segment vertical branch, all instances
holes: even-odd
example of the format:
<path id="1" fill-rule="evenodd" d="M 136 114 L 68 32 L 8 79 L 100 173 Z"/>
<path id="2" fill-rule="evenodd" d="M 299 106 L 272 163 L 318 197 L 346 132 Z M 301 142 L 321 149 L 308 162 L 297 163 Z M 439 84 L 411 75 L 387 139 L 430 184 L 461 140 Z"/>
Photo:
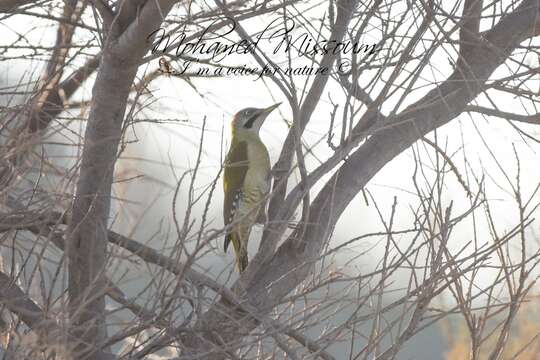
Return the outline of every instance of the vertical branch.
<path id="1" fill-rule="evenodd" d="M 71 0 L 65 2 L 63 13 L 63 18 L 67 21 L 64 23 L 60 23 L 57 30 L 56 44 L 43 76 L 42 77 L 39 91 L 32 104 L 31 114 L 26 125 L 30 133 L 34 133 L 47 127 L 47 126 L 53 118 L 48 114 L 51 112 L 56 113 L 58 108 L 63 109 L 63 100 L 59 90 L 60 80 L 63 74 L 72 39 L 76 28 L 73 24 L 79 20 L 86 6 L 86 1 L 80 2 Z"/>
<path id="2" fill-rule="evenodd" d="M 40 79 L 38 91 L 30 100 L 23 120 L 19 126 L 15 128 L 8 144 L 8 155 L 4 161 L 4 165 L 0 167 L 0 185 L 7 186 L 16 174 L 14 171 L 20 162 L 21 151 L 33 145 L 32 139 L 34 135 L 45 129 L 64 109 L 65 100 L 71 96 L 79 86 L 96 68 L 99 62 L 99 56 L 94 57 L 65 80 L 61 82 L 67 61 L 68 55 L 76 28 L 74 24 L 79 20 L 86 7 L 86 1 L 79 4 L 75 1 L 71 0 L 65 2 L 62 18 L 64 22 L 60 22 L 58 26 L 55 46 L 44 72 Z M 0 3 L 0 13 L 2 6 Z"/>
<path id="3" fill-rule="evenodd" d="M 483 0 L 466 0 L 463 7 L 463 19 L 459 34 L 460 44 L 460 56 L 463 57 L 467 56 L 467 53 L 473 49 L 477 45 L 480 21 L 483 4 Z"/>
<path id="4" fill-rule="evenodd" d="M 90 111 L 85 135 L 80 172 L 69 231 L 68 251 L 69 261 L 69 292 L 71 300 L 71 314 L 77 337 L 84 341 L 86 348 L 78 348 L 84 354 L 92 352 L 94 347 L 105 340 L 104 318 L 105 306 L 104 294 L 106 286 L 104 272 L 106 261 L 107 229 L 111 200 L 110 198 L 114 166 L 121 134 L 123 118 L 130 87 L 137 70 L 136 66 L 125 67 L 119 66 L 112 56 L 105 53 L 93 89 L 93 104 Z"/>
<path id="5" fill-rule="evenodd" d="M 148 1 L 140 13 L 140 17 L 131 19 L 131 23 L 119 37 L 110 36 L 107 40 L 95 83 L 92 92 L 92 102 L 85 134 L 79 178 L 68 231 L 69 236 L 67 246 L 68 258 L 71 332 L 80 340 L 75 349 L 77 356 L 92 359 L 102 358 L 103 352 L 98 348 L 106 341 L 105 314 L 105 295 L 107 284 L 105 271 L 107 260 L 107 235 L 114 167 L 117 157 L 118 147 L 122 134 L 124 115 L 130 89 L 138 69 L 138 61 L 144 56 L 148 49 L 147 37 L 151 30 L 159 26 L 173 5 L 174 1 Z"/>
<path id="6" fill-rule="evenodd" d="M 286 139 L 279 159 L 274 167 L 274 174 L 273 193 L 269 205 L 268 214 L 270 223 L 276 219 L 286 194 L 286 183 L 289 172 L 296 149 L 295 142 L 300 141 L 300 137 L 308 123 L 317 105 L 328 80 L 328 75 L 319 74 L 314 79 L 291 129 Z M 335 41 L 339 42 L 344 37 L 351 19 L 356 9 L 358 2 L 354 0 L 339 0 L 337 4 L 338 9 L 335 23 L 332 30 L 329 41 Z M 275 226 L 267 226 L 263 235 L 263 241 L 260 249 L 254 262 L 261 264 L 270 256 L 274 253 L 279 237 L 280 231 L 276 231 L 275 227 L 283 227 L 287 224 L 276 223 Z M 321 59 L 320 67 L 331 69 L 336 59 L 336 55 L 330 52 Z"/>

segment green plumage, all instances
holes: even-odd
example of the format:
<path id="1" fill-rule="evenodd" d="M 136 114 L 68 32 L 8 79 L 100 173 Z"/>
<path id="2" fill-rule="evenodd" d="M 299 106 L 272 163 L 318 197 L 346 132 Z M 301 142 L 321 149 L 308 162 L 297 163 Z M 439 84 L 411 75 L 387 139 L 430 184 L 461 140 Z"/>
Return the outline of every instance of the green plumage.
<path id="1" fill-rule="evenodd" d="M 235 203 L 235 198 L 240 196 L 248 168 L 247 149 L 247 144 L 244 140 L 231 146 L 225 162 L 224 175 L 224 209 L 223 213 L 224 217 L 224 222 L 226 226 L 230 225 L 234 220 Z M 229 245 L 232 241 L 235 253 L 239 261 L 239 268 L 242 272 L 247 265 L 247 252 L 243 252 L 238 233 L 232 229 L 226 235 L 224 243 L 224 251 L 226 252 Z"/>
<path id="2" fill-rule="evenodd" d="M 255 223 L 263 223 L 265 219 L 265 203 L 264 199 L 269 187 L 269 177 L 270 165 L 266 149 L 260 140 L 252 139 L 247 139 L 243 141 L 234 141 L 226 158 L 224 173 L 224 224 L 231 227 L 226 236 L 224 243 L 224 252 L 232 242 L 240 272 L 244 271 L 248 263 L 247 245 L 252 227 Z"/>
<path id="3" fill-rule="evenodd" d="M 224 207 L 223 211 L 224 221 L 227 231 L 224 242 L 224 251 L 232 243 L 236 255 L 239 272 L 244 272 L 248 264 L 248 243 L 252 226 L 256 223 L 265 221 L 265 200 L 270 188 L 270 161 L 267 149 L 259 137 L 259 129 L 269 113 L 279 105 L 277 104 L 265 109 L 247 108 L 236 114 L 232 123 L 232 139 L 230 148 L 225 161 L 223 182 L 224 190 Z"/>

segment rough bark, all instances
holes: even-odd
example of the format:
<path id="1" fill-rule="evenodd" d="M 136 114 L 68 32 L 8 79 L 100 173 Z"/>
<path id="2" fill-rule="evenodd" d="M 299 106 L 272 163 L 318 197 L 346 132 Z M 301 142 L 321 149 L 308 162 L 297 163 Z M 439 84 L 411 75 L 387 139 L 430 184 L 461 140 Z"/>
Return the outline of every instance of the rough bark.
<path id="1" fill-rule="evenodd" d="M 104 296 L 106 285 L 104 271 L 107 259 L 107 231 L 110 206 L 110 197 L 114 168 L 128 94 L 131 84 L 136 72 L 136 66 L 127 67 L 119 66 L 109 53 L 104 55 L 93 89 L 93 105 L 90 112 L 85 135 L 81 166 L 75 201 L 73 205 L 68 251 L 69 255 L 69 293 L 73 300 L 71 312 L 73 324 L 77 329 L 77 336 L 91 348 L 79 350 L 86 354 L 96 345 L 105 340 L 105 330 L 99 328 L 104 326 L 105 301 Z"/>
<path id="2" fill-rule="evenodd" d="M 147 35 L 161 24 L 163 18 L 170 10 L 175 1 L 148 1 L 142 10 L 138 19 L 133 18 L 125 31 L 117 38 L 108 39 L 101 61 L 92 92 L 92 101 L 85 133 L 80 171 L 68 234 L 69 282 L 70 310 L 72 326 L 72 332 L 80 341 L 75 350 L 77 358 L 98 359 L 103 357 L 103 352 L 99 348 L 106 338 L 105 321 L 105 294 L 107 285 L 105 271 L 107 260 L 108 227 L 114 167 L 117 158 L 118 146 L 121 139 L 123 120 L 130 89 L 136 74 L 139 62 L 148 49 Z"/>

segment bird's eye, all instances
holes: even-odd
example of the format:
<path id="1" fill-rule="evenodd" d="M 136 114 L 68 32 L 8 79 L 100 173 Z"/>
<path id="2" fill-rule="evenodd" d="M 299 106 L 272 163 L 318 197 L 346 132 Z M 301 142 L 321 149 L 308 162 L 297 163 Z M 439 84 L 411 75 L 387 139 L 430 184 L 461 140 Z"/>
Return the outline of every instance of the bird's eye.
<path id="1" fill-rule="evenodd" d="M 245 109 L 245 115 L 248 116 L 252 113 L 252 110 L 251 109 L 247 109 L 246 111 Z"/>

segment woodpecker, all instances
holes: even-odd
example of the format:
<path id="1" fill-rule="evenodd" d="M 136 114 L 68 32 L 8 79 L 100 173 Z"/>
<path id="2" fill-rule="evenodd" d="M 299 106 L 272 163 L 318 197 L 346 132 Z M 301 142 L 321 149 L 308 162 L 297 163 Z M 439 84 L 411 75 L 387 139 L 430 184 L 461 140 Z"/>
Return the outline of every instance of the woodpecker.
<path id="1" fill-rule="evenodd" d="M 256 223 L 264 223 L 266 218 L 265 199 L 270 189 L 270 161 L 268 151 L 259 136 L 259 131 L 267 116 L 281 104 L 278 103 L 267 108 L 260 109 L 256 108 L 247 108 L 240 111 L 232 118 L 232 141 L 225 161 L 223 182 L 224 190 L 224 207 L 223 211 L 224 223 L 228 230 L 224 242 L 224 252 L 232 242 L 239 271 L 243 272 L 248 264 L 247 244 L 252 226 Z"/>

